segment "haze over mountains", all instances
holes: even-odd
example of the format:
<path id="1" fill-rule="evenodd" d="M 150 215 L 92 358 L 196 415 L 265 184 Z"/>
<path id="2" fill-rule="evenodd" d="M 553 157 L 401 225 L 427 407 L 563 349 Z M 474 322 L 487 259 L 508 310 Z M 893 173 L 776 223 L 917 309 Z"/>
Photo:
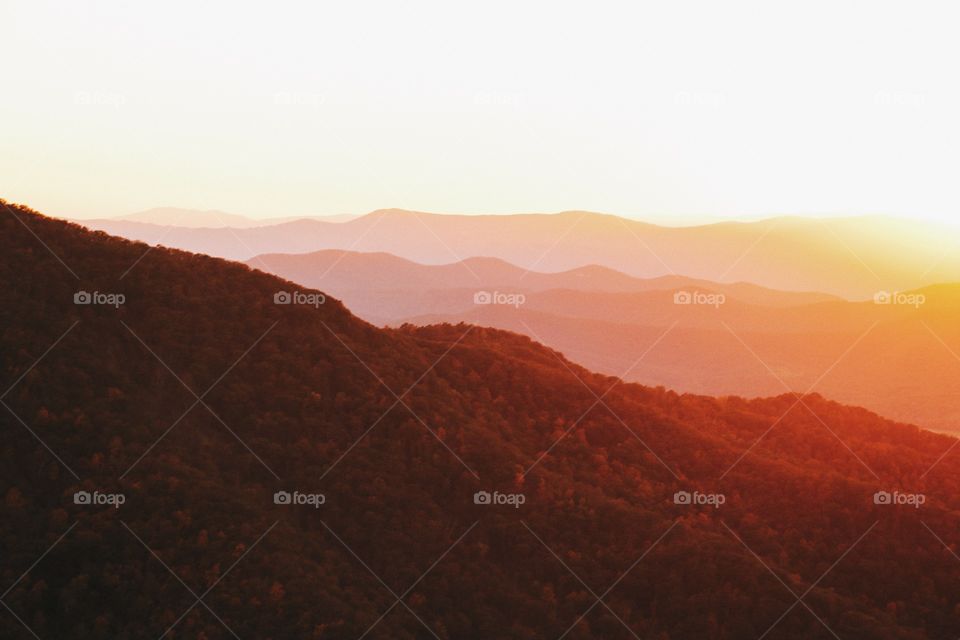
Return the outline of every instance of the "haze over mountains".
<path id="1" fill-rule="evenodd" d="M 788 306 L 840 300 L 837 296 L 813 292 L 794 292 L 778 291 L 744 282 L 725 284 L 672 275 L 648 279 L 637 278 L 602 266 L 590 265 L 556 273 L 548 273 L 522 268 L 496 258 L 472 258 L 445 265 L 424 265 L 385 253 L 364 253 L 335 250 L 326 250 L 304 254 L 263 254 L 246 261 L 249 266 L 267 271 L 304 285 L 325 290 L 337 296 L 350 300 L 352 310 L 370 321 L 396 322 L 421 313 L 462 312 L 473 308 L 473 294 L 480 290 L 535 292 L 560 289 L 573 291 L 622 294 L 690 288 L 710 289 L 745 302 L 775 306 Z"/>
<path id="2" fill-rule="evenodd" d="M 833 219 L 779 218 L 756 222 L 669 228 L 598 214 L 575 212 L 551 215 L 449 216 L 385 209 L 348 222 L 335 223 L 305 219 L 253 228 L 194 228 L 146 225 L 135 221 L 84 222 L 135 239 L 160 238 L 161 244 L 233 258 L 248 256 L 247 264 L 342 298 L 355 313 L 378 325 L 470 322 L 522 333 L 545 343 L 591 370 L 685 392 L 758 396 L 815 388 L 832 399 L 863 406 L 895 419 L 950 432 L 960 432 L 960 328 L 960 295 L 957 287 L 939 286 L 937 282 L 960 282 L 958 237 L 939 228 L 880 217 Z M 908 292 L 922 288 L 923 306 L 872 304 L 875 292 Z M 523 293 L 521 306 L 473 304 L 477 291 Z M 673 295 L 682 291 L 724 295 L 722 306 L 674 304 Z M 281 248 L 281 252 L 250 255 L 260 246 Z"/>
<path id="3" fill-rule="evenodd" d="M 276 304 L 276 293 L 298 285 L 235 263 L 127 242 L 11 206 L 0 219 L 0 276 L 4 279 L 0 349 L 5 379 L 0 486 L 4 548 L 2 637 L 62 638 L 157 637 L 172 629 L 182 637 L 225 638 L 541 638 L 686 640 L 696 638 L 946 638 L 959 634 L 960 567 L 949 546 L 960 540 L 960 462 L 954 440 L 811 395 L 749 400 L 682 395 L 591 373 L 521 335 L 461 325 L 379 330 L 357 318 L 332 297 L 320 305 Z M 78 490 L 119 492 L 127 498 L 122 508 L 74 502 Z M 877 491 L 924 491 L 923 507 L 877 502 Z M 323 507 L 277 503 L 274 494 L 282 490 L 324 494 Z M 122 305 L 75 304 L 78 289 L 125 295 Z M 525 496 L 522 507 L 477 503 L 474 493 L 483 490 Z M 686 504 L 682 491 L 724 496 L 723 505 Z"/>
<path id="4" fill-rule="evenodd" d="M 419 265 L 387 254 L 322 251 L 309 254 L 257 256 L 246 264 L 307 286 L 331 292 L 366 320 L 379 324 L 466 322 L 518 332 L 548 345 L 589 369 L 641 383 L 701 394 L 760 396 L 814 389 L 828 397 L 869 408 L 891 418 L 955 433 L 960 427 L 960 285 L 940 285 L 902 294 L 888 304 L 846 301 L 826 294 L 775 291 L 747 283 L 724 284 L 675 276 L 642 280 L 602 267 L 584 267 L 567 272 L 549 274 L 525 270 L 496 259 L 476 258 L 444 266 Z M 473 296 L 482 291 L 524 296 L 520 304 L 477 304 Z M 704 304 L 677 304 L 676 295 L 698 295 Z M 723 295 L 710 305 L 707 296 Z"/>
<path id="5" fill-rule="evenodd" d="M 263 253 L 304 253 L 325 249 L 388 253 L 424 264 L 445 264 L 473 257 L 496 257 L 526 269 L 548 272 L 563 271 L 589 265 L 605 266 L 639 278 L 678 275 L 721 282 L 744 281 L 775 289 L 794 291 L 817 291 L 853 299 L 867 299 L 880 290 L 909 290 L 936 283 L 960 281 L 960 253 L 956 231 L 933 223 L 919 223 L 878 216 L 821 219 L 783 217 L 753 222 L 731 222 L 689 227 L 664 227 L 604 214 L 581 212 L 495 216 L 440 215 L 392 209 L 378 211 L 340 224 L 306 219 L 252 228 L 189 228 L 120 220 L 81 221 L 85 226 L 128 238 L 236 260 L 246 260 Z"/>
<path id="6" fill-rule="evenodd" d="M 78 220 L 81 224 L 93 225 L 131 222 L 163 226 L 175 226 L 187 228 L 254 228 L 277 225 L 296 220 L 313 220 L 325 222 L 344 222 L 358 217 L 346 214 L 329 216 L 296 216 L 269 218 L 253 218 L 217 210 L 201 210 L 170 207 L 158 207 L 126 215 L 105 219 Z"/>

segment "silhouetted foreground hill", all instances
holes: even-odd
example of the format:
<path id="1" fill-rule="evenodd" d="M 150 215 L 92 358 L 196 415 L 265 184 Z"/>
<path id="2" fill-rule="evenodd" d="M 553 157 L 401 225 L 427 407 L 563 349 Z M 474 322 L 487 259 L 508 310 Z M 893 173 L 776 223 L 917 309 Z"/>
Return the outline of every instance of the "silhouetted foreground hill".
<path id="1" fill-rule="evenodd" d="M 2 417 L 0 638 L 60 638 L 553 638 L 945 638 L 960 633 L 960 563 L 951 549 L 959 540 L 960 475 L 953 440 L 811 396 L 754 400 L 684 396 L 589 373 L 522 336 L 464 325 L 380 330 L 353 317 L 341 304 L 275 304 L 276 292 L 314 294 L 245 266 L 107 237 L 18 208 L 4 207 L 0 221 Z M 894 492 L 901 505 L 874 504 L 877 490 Z M 74 304 L 77 291 L 89 291 L 92 304 Z"/>

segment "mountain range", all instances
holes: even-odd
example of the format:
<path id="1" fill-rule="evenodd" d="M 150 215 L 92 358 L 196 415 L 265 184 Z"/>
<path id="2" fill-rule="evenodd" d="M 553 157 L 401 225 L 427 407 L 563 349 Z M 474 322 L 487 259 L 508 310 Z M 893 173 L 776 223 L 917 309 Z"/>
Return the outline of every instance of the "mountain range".
<path id="1" fill-rule="evenodd" d="M 951 548 L 960 540 L 960 459 L 950 453 L 958 441 L 812 395 L 783 394 L 764 399 L 712 398 L 647 387 L 588 371 L 525 336 L 464 324 L 380 329 L 357 318 L 338 301 L 309 288 L 297 298 L 277 297 L 299 285 L 244 265 L 111 237 L 7 205 L 0 221 L 0 273 L 4 279 L 0 357 L 5 378 L 2 419 L 3 566 L 2 637 L 119 638 L 170 635 L 203 638 L 659 638 L 939 638 L 957 636 L 960 568 Z M 122 507 L 77 500 L 77 494 L 124 496 Z"/>
<path id="2" fill-rule="evenodd" d="M 687 289 L 720 292 L 732 299 L 768 306 L 790 306 L 842 300 L 835 296 L 813 292 L 791 292 L 774 290 L 744 282 L 726 284 L 672 275 L 647 279 L 637 278 L 599 265 L 589 265 L 557 273 L 546 273 L 520 267 L 496 258 L 471 258 L 446 265 L 424 265 L 386 253 L 365 253 L 335 250 L 325 250 L 303 254 L 263 254 L 246 261 L 249 266 L 273 273 L 303 285 L 325 290 L 350 302 L 350 308 L 366 319 L 395 322 L 419 313 L 458 312 L 469 310 L 473 305 L 473 294 L 482 290 L 527 293 L 560 290 L 609 294 L 634 294 L 644 292 Z"/>
<path id="3" fill-rule="evenodd" d="M 294 255 L 266 254 L 247 261 L 250 266 L 335 295 L 365 320 L 383 325 L 452 323 L 467 322 L 522 333 L 554 348 L 588 369 L 638 382 L 697 394 L 759 396 L 815 389 L 833 399 L 864 406 L 892 418 L 950 432 L 960 432 L 960 324 L 960 285 L 939 285 L 890 295 L 886 303 L 848 301 L 826 294 L 777 291 L 746 283 L 719 283 L 676 276 L 640 279 L 602 267 L 590 266 L 559 273 L 532 272 L 493 258 L 475 258 L 448 265 L 420 265 L 392 255 L 331 251 Z M 475 304 L 477 292 L 523 295 L 521 304 Z"/>
<path id="4" fill-rule="evenodd" d="M 773 289 L 793 291 L 817 291 L 852 299 L 867 299 L 880 290 L 907 290 L 938 283 L 960 281 L 960 253 L 955 229 L 931 223 L 922 224 L 881 216 L 817 219 L 794 217 L 781 217 L 751 222 L 730 222 L 688 227 L 665 227 L 611 215 L 576 211 L 553 214 L 482 215 L 442 215 L 393 209 L 377 211 L 342 223 L 303 219 L 253 228 L 191 228 L 123 220 L 82 220 L 84 226 L 135 240 L 237 260 L 247 260 L 264 253 L 305 253 L 325 249 L 388 253 L 423 264 L 440 265 L 475 257 L 494 257 L 533 271 L 556 272 L 591 265 L 603 266 L 640 278 L 676 275 L 721 282 L 745 281 Z"/>
<path id="5" fill-rule="evenodd" d="M 162 226 L 172 226 L 193 229 L 231 228 L 244 229 L 272 226 L 299 220 L 309 220 L 330 223 L 344 222 L 358 217 L 346 214 L 327 216 L 297 216 L 262 218 L 253 218 L 217 210 L 203 210 L 169 207 L 157 207 L 133 213 L 105 219 L 77 220 L 94 226 L 102 224 L 106 225 L 132 223 Z"/>

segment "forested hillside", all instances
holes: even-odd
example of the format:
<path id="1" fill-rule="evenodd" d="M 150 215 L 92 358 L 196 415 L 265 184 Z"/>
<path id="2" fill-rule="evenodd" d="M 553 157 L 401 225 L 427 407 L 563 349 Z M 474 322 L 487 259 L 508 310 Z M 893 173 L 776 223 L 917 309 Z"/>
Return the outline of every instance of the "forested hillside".
<path id="1" fill-rule="evenodd" d="M 960 453 L 955 440 L 808 395 L 751 400 L 682 395 L 590 373 L 521 335 L 463 325 L 381 330 L 358 319 L 338 302 L 238 263 L 121 240 L 7 204 L 0 213 L 0 394 L 0 496 L 1 638 L 81 638 L 394 638 L 615 638 L 948 638 L 960 634 L 960 520 Z M 924 496 L 923 505 L 875 503 L 877 490 Z M 123 504 L 75 504 L 77 491 L 123 496 Z M 275 493 L 323 494 L 323 504 L 277 504 Z M 477 491 L 522 496 L 522 504 L 477 504 Z M 677 504 L 676 492 L 722 497 L 722 504 Z M 117 304 L 74 304 L 79 291 L 113 296 Z M 277 292 L 300 293 L 291 304 L 275 304 Z"/>

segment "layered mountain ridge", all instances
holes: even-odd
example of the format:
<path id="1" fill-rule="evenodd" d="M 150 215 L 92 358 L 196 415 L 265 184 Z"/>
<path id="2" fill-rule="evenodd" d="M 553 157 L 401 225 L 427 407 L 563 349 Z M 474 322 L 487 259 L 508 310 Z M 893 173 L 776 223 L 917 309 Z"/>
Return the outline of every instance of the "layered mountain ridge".
<path id="1" fill-rule="evenodd" d="M 591 373 L 524 336 L 463 324 L 381 329 L 359 320 L 334 298 L 237 263 L 121 240 L 5 204 L 0 223 L 0 272 L 5 283 L 0 336 L 4 389 L 2 462 L 5 613 L 0 619 L 2 636 L 102 638 L 157 637 L 374 638 L 588 638 L 821 637 L 936 638 L 959 632 L 960 564 L 943 545 L 960 542 L 957 441 L 809 394 L 751 400 L 684 395 Z M 923 509 L 874 501 L 876 491 L 923 492 Z M 123 494 L 122 507 L 74 503 L 77 491 Z M 276 492 L 325 496 L 322 505 L 277 503 Z M 478 492 L 525 496 L 522 504 L 484 503 Z M 722 506 L 684 502 L 683 494 L 723 496 Z"/>
<path id="2" fill-rule="evenodd" d="M 323 251 L 299 255 L 267 254 L 248 260 L 248 265 L 334 294 L 365 320 L 383 325 L 454 323 L 467 322 L 526 334 L 594 371 L 683 392 L 753 397 L 816 390 L 835 400 L 866 407 L 888 417 L 956 434 L 960 429 L 960 323 L 960 284 L 941 284 L 916 290 L 882 292 L 873 300 L 852 302 L 825 294 L 773 290 L 748 283 L 721 283 L 676 276 L 640 279 L 596 265 L 559 273 L 530 271 L 494 258 L 474 258 L 447 265 L 421 265 L 387 254 Z M 514 304 L 474 299 L 497 293 L 510 297 Z"/>
<path id="3" fill-rule="evenodd" d="M 932 223 L 924 224 L 880 216 L 811 219 L 795 217 L 781 217 L 749 222 L 728 222 L 686 227 L 666 227 L 607 214 L 578 211 L 546 214 L 484 215 L 445 215 L 390 209 L 374 212 L 343 223 L 304 219 L 255 228 L 189 228 L 116 220 L 87 220 L 84 225 L 128 238 L 236 260 L 246 260 L 263 253 L 304 253 L 326 249 L 390 253 L 425 265 L 445 264 L 476 256 L 496 257 L 526 269 L 548 272 L 564 271 L 591 264 L 603 266 L 640 278 L 675 275 L 720 282 L 748 281 L 768 288 L 792 291 L 817 291 L 850 299 L 868 299 L 879 290 L 907 290 L 941 282 L 960 281 L 960 254 L 956 250 L 955 229 Z"/>

